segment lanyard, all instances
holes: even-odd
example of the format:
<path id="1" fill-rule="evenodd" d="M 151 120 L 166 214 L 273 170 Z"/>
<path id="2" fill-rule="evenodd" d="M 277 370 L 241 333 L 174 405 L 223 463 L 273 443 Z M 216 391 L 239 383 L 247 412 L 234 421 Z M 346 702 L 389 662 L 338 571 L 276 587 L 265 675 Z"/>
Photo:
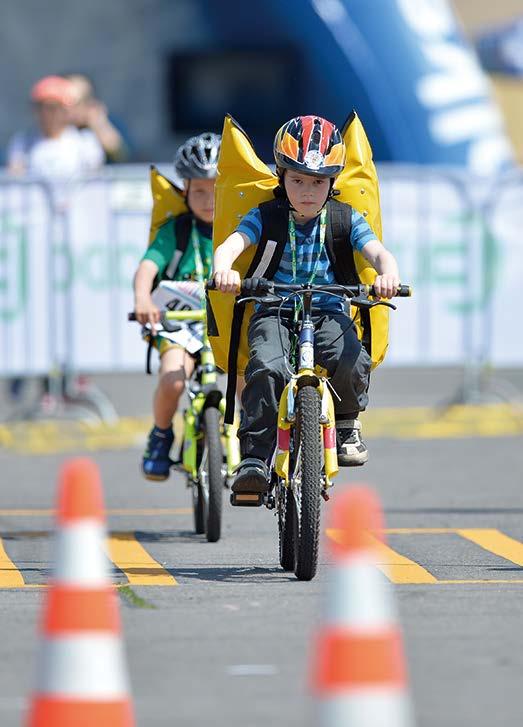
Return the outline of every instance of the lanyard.
<path id="1" fill-rule="evenodd" d="M 312 284 L 315 278 L 320 260 L 325 246 L 327 213 L 325 206 L 321 211 L 319 223 L 320 227 L 319 235 L 320 241 L 318 254 L 312 271 L 307 284 Z M 296 283 L 297 271 L 296 240 L 296 233 L 295 222 L 291 212 L 289 212 L 289 217 L 288 232 L 292 256 L 292 265 L 293 283 Z M 301 299 L 298 301 L 295 296 L 294 301 L 294 323 L 298 321 L 302 303 Z M 291 356 L 294 356 L 296 344 L 295 341 L 291 351 Z"/>
<path id="2" fill-rule="evenodd" d="M 194 218 L 192 222 L 191 235 L 191 239 L 194 251 L 195 267 L 196 280 L 200 283 L 204 283 L 204 267 L 201 254 L 200 247 L 200 243 L 199 236 Z"/>
<path id="3" fill-rule="evenodd" d="M 325 206 L 321 211 L 319 224 L 320 226 L 320 240 L 319 251 L 312 271 L 307 284 L 312 284 L 316 275 L 319 262 L 321 258 L 325 244 L 327 212 Z M 296 233 L 295 222 L 291 212 L 290 211 L 289 216 L 288 232 L 292 256 L 292 263 L 293 283 L 296 283 L 297 269 L 296 242 Z"/>

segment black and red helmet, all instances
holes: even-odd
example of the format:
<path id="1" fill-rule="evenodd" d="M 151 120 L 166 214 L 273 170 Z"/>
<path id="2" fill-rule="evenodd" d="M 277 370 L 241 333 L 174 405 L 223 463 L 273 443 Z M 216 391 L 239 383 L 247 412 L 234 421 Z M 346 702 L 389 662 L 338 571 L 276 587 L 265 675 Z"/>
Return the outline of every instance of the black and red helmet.
<path id="1" fill-rule="evenodd" d="M 345 146 L 340 132 L 334 124 L 318 116 L 298 116 L 285 123 L 276 134 L 274 142 L 274 155 L 277 168 L 291 170 L 302 173 L 316 176 L 333 178 L 341 173 L 345 165 Z"/>

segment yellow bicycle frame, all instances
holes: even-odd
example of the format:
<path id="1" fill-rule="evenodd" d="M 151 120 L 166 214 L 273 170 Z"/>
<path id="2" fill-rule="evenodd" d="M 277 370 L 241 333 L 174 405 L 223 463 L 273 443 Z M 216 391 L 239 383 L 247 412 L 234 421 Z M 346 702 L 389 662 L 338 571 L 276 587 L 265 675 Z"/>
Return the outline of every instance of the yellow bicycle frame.
<path id="1" fill-rule="evenodd" d="M 206 393 L 202 391 L 191 397 L 189 405 L 184 414 L 184 427 L 182 461 L 183 468 L 193 479 L 197 479 L 197 443 L 203 435 L 199 426 L 200 419 L 206 400 Z M 207 335 L 207 327 L 204 325 L 203 338 L 203 346 L 200 353 L 201 364 L 202 368 L 201 383 L 203 387 L 210 386 L 217 383 L 217 374 L 214 356 Z M 239 446 L 237 435 L 237 423 L 230 425 L 223 425 L 223 436 L 225 448 L 227 475 L 231 476 L 240 459 Z M 166 320 L 195 322 L 199 321 L 206 322 L 206 309 L 196 309 L 194 310 L 166 311 L 163 315 Z M 223 418 L 225 411 L 225 398 L 221 396 L 218 407 Z"/>

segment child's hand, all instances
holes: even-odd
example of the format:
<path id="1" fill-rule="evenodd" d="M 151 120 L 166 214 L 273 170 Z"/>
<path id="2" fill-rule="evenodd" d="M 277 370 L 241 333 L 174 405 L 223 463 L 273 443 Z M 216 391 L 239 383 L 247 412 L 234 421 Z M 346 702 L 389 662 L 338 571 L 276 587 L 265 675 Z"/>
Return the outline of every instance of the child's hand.
<path id="1" fill-rule="evenodd" d="M 135 313 L 137 321 L 144 325 L 148 323 L 151 325 L 152 333 L 156 333 L 156 324 L 159 323 L 161 314 L 159 308 L 154 303 L 150 295 L 143 298 L 136 298 L 135 303 Z"/>
<path id="2" fill-rule="evenodd" d="M 216 289 L 222 292 L 233 293 L 239 293 L 241 289 L 241 280 L 239 272 L 231 269 L 232 270 L 216 271 L 213 277 L 216 287 Z"/>
<path id="3" fill-rule="evenodd" d="M 374 289 L 378 297 L 387 298 L 392 298 L 396 293 L 400 285 L 399 278 L 393 274 L 383 274 L 377 276 L 374 282 Z"/>

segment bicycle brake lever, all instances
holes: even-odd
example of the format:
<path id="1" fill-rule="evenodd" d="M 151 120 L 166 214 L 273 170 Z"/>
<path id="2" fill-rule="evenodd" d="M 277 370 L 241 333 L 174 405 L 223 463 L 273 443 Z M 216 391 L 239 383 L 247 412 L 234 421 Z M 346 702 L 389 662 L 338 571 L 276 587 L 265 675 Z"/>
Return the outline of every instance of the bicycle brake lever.
<path id="1" fill-rule="evenodd" d="M 272 295 L 266 295 L 262 296 L 249 296 L 238 298 L 236 301 L 237 304 L 239 304 L 252 301 L 259 302 L 267 304 L 274 303 L 279 303 L 283 300 L 280 296 Z"/>
<path id="2" fill-rule="evenodd" d="M 372 301 L 366 298 L 362 298 L 358 296 L 350 299 L 351 304 L 361 308 L 368 309 L 376 306 L 381 305 L 388 307 L 394 310 L 398 309 L 395 305 L 387 301 L 381 299 Z"/>

